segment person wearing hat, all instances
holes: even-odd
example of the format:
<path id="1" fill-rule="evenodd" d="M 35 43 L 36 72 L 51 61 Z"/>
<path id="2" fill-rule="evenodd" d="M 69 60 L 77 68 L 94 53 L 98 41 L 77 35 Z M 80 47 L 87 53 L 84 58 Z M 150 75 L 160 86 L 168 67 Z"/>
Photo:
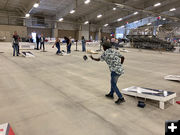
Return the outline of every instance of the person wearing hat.
<path id="1" fill-rule="evenodd" d="M 107 98 L 114 99 L 114 91 L 117 94 L 118 98 L 118 100 L 114 103 L 118 104 L 122 104 L 121 103 L 125 102 L 125 100 L 123 96 L 119 90 L 117 86 L 117 82 L 119 77 L 123 74 L 124 74 L 124 70 L 122 66 L 124 62 L 125 57 L 121 55 L 117 50 L 113 49 L 112 50 L 112 46 L 110 42 L 105 42 L 102 44 L 104 51 L 100 58 L 94 58 L 91 54 L 90 58 L 93 60 L 98 61 L 104 61 L 108 64 L 111 74 L 111 92 L 110 90 L 109 94 L 105 95 Z"/>

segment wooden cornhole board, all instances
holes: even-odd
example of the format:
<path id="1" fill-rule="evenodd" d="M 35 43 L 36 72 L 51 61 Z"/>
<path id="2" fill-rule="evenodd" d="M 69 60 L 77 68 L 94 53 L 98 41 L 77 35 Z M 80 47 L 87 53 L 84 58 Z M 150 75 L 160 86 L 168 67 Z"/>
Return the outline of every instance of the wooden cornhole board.
<path id="1" fill-rule="evenodd" d="M 90 54 L 98 54 L 98 52 L 91 50 L 87 50 L 87 53 Z"/>
<path id="2" fill-rule="evenodd" d="M 165 76 L 164 79 L 174 81 L 180 81 L 180 75 L 167 75 L 169 76 Z"/>
<path id="3" fill-rule="evenodd" d="M 126 95 L 132 96 L 139 97 L 147 99 L 156 100 L 154 101 L 159 101 L 159 108 L 164 109 L 164 106 L 165 102 L 170 101 L 171 104 L 174 104 L 175 102 L 176 93 L 174 92 L 167 91 L 154 89 L 146 88 L 144 88 L 133 86 L 132 87 L 126 88 L 122 90 L 122 93 Z"/>
<path id="4" fill-rule="evenodd" d="M 0 127 L 0 135 L 15 135 L 13 130 L 12 129 L 9 123 L 5 123 L 7 124 L 1 124 Z"/>
<path id="5" fill-rule="evenodd" d="M 21 42 L 19 43 L 20 49 L 25 50 L 25 49 L 29 49 L 33 50 L 35 48 L 35 44 L 33 43 L 23 42 Z"/>
<path id="6" fill-rule="evenodd" d="M 34 53 L 28 52 L 22 52 L 22 55 L 27 58 L 34 57 L 36 57 L 32 54 Z"/>

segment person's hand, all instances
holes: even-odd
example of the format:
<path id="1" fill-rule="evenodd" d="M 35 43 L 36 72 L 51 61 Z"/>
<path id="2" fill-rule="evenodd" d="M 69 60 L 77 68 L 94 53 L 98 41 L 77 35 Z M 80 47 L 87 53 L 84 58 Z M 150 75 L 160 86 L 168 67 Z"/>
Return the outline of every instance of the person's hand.
<path id="1" fill-rule="evenodd" d="M 93 60 L 93 56 L 92 55 L 88 56 Z"/>

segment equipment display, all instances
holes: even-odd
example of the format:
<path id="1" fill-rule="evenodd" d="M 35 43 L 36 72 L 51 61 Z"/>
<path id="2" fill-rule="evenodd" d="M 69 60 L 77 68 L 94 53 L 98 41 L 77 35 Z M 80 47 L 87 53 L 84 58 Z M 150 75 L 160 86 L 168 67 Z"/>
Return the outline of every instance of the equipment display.
<path id="1" fill-rule="evenodd" d="M 133 46 L 133 47 L 138 48 L 143 48 L 158 49 L 164 49 L 168 51 L 172 51 L 174 50 L 174 46 L 175 45 L 171 44 L 171 42 L 164 41 L 154 36 L 142 35 L 127 35 L 127 38 L 131 40 L 130 41 Z"/>

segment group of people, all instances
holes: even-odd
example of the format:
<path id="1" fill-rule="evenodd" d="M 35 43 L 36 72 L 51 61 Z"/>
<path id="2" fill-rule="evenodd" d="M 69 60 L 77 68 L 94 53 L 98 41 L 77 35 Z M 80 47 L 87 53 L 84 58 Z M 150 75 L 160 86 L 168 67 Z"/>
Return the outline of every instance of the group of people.
<path id="1" fill-rule="evenodd" d="M 118 100 L 114 102 L 117 104 L 120 104 L 124 102 L 125 102 L 125 100 L 123 96 L 119 90 L 117 86 L 117 82 L 119 77 L 123 74 L 124 74 L 124 70 L 122 66 L 124 62 L 125 57 L 121 55 L 117 50 L 113 49 L 112 48 L 114 40 L 115 39 L 108 40 L 110 39 L 105 38 L 102 40 L 102 44 L 104 51 L 100 58 L 94 58 L 91 54 L 90 58 L 93 60 L 98 61 L 104 61 L 108 64 L 110 72 L 111 72 L 111 88 L 109 93 L 105 95 L 107 98 L 114 99 L 114 93 L 116 93 L 118 97 Z M 15 30 L 13 37 L 13 56 L 18 56 L 19 54 L 19 44 L 20 38 L 16 31 Z M 45 50 L 44 41 L 45 43 L 45 38 L 42 33 L 40 39 L 37 35 L 36 39 L 37 45 L 37 50 L 39 50 L 39 42 L 40 44 L 40 49 L 41 49 L 43 45 L 43 50 Z M 71 49 L 72 41 L 70 36 L 70 38 L 64 37 L 64 39 L 67 44 L 67 53 L 71 53 Z M 57 50 L 56 54 L 60 54 L 61 53 L 60 46 L 60 42 L 59 38 L 56 38 L 55 45 L 54 43 L 53 47 L 56 46 Z M 83 35 L 82 38 L 82 50 L 83 52 L 86 51 L 86 41 Z"/>
<path id="2" fill-rule="evenodd" d="M 13 37 L 13 45 L 12 43 L 13 50 L 13 56 L 19 56 L 20 52 L 19 51 L 19 47 L 20 37 L 17 33 L 17 31 L 15 31 Z M 44 52 L 45 50 L 45 38 L 43 34 L 41 34 L 40 38 L 37 34 L 36 39 L 36 49 L 38 50 L 40 49 L 41 51 L 42 47 Z M 72 40 L 70 36 L 69 38 L 65 36 L 64 39 L 67 45 L 67 54 L 71 53 Z M 56 46 L 57 50 L 56 54 L 61 54 L 60 46 L 61 42 L 58 37 L 57 39 L 56 37 L 55 45 L 54 43 L 53 47 Z M 83 35 L 82 38 L 82 51 L 85 52 L 86 52 L 86 41 Z M 40 48 L 39 46 L 40 44 Z"/>
<path id="3" fill-rule="evenodd" d="M 39 50 L 39 43 L 40 45 L 40 50 L 41 50 L 43 46 L 43 51 L 45 51 L 45 38 L 43 34 L 41 34 L 40 38 L 37 34 L 36 36 L 37 50 Z"/>
<path id="4" fill-rule="evenodd" d="M 64 37 L 64 39 L 67 45 L 67 54 L 71 53 L 72 40 L 71 37 L 67 38 L 69 37 Z M 54 48 L 55 45 L 57 49 L 56 55 L 57 54 L 61 54 L 60 46 L 61 42 L 57 36 L 55 43 L 52 47 Z M 83 35 L 82 38 L 82 42 L 81 40 L 82 44 L 82 52 L 86 52 L 86 41 Z"/>

